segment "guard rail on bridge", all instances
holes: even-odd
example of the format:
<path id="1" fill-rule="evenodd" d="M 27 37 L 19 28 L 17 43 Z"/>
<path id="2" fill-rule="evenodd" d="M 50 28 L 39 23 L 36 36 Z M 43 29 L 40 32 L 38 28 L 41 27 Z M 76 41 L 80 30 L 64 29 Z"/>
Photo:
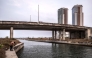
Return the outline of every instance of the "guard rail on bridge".
<path id="1" fill-rule="evenodd" d="M 47 23 L 43 22 L 45 23 L 41 22 L 33 22 L 21 21 L 0 21 L 0 24 L 22 24 L 35 25 L 44 25 L 53 26 L 57 26 L 68 27 L 66 28 L 70 27 L 81 28 L 85 28 L 87 27 L 74 25 L 64 24 L 52 23 Z"/>

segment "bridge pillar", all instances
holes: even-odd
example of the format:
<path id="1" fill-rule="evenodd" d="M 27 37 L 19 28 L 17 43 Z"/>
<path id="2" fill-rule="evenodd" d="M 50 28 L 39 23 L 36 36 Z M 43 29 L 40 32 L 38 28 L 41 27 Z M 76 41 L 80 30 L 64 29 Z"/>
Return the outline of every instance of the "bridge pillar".
<path id="1" fill-rule="evenodd" d="M 57 35 L 57 31 L 55 30 L 53 30 L 52 33 L 52 39 L 56 39 Z"/>
<path id="2" fill-rule="evenodd" d="M 81 33 L 81 39 L 84 39 L 85 37 L 85 32 L 83 30 Z"/>
<path id="3" fill-rule="evenodd" d="M 61 41 L 60 37 L 62 36 L 60 36 L 61 32 L 62 31 L 59 31 L 59 40 Z"/>
<path id="4" fill-rule="evenodd" d="M 52 31 L 52 39 L 54 39 L 54 31 Z"/>
<path id="5" fill-rule="evenodd" d="M 65 29 L 63 29 L 63 40 L 65 40 Z"/>
<path id="6" fill-rule="evenodd" d="M 60 29 L 59 34 L 59 39 L 61 42 L 62 38 L 62 31 Z"/>
<path id="7" fill-rule="evenodd" d="M 91 29 L 88 28 L 85 32 L 85 36 L 87 37 L 84 38 L 89 39 L 90 39 L 91 33 Z"/>
<path id="8" fill-rule="evenodd" d="M 79 35 L 77 35 L 81 33 L 79 32 L 78 34 L 75 30 L 74 35 L 74 39 L 79 39 Z"/>
<path id="9" fill-rule="evenodd" d="M 80 32 L 80 38 L 83 39 L 83 34 L 84 33 Z"/>
<path id="10" fill-rule="evenodd" d="M 69 37 L 71 40 L 71 32 L 69 32 Z"/>
<path id="11" fill-rule="evenodd" d="M 10 30 L 10 39 L 14 38 L 13 37 L 13 27 L 11 27 Z"/>
<path id="12" fill-rule="evenodd" d="M 70 39 L 75 39 L 75 32 L 73 31 L 71 32 L 70 33 Z"/>
<path id="13" fill-rule="evenodd" d="M 70 35 L 70 39 L 72 39 L 72 32 L 70 32 L 69 35 Z"/>
<path id="14" fill-rule="evenodd" d="M 56 39 L 57 31 L 55 29 L 55 35 L 54 33 L 55 38 L 53 39 Z"/>

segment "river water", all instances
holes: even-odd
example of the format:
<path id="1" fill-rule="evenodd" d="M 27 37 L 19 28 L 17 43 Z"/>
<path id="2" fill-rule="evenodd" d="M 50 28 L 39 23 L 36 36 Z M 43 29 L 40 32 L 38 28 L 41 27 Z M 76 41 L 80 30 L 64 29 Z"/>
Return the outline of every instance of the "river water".
<path id="1" fill-rule="evenodd" d="M 75 45 L 61 44 L 48 43 L 40 42 L 29 41 L 23 40 L 19 40 L 24 43 L 24 48 L 22 49 L 18 52 L 17 53 L 18 57 L 21 58 L 92 58 L 92 47 L 82 46 Z"/>

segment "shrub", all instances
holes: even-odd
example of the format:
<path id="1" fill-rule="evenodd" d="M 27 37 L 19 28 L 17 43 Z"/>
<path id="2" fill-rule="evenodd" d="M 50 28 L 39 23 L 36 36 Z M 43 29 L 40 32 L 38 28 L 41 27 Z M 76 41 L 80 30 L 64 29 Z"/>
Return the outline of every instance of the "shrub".
<path id="1" fill-rule="evenodd" d="M 2 47 L 0 43 L 0 49 Z"/>
<path id="2" fill-rule="evenodd" d="M 9 45 L 9 43 L 7 42 L 2 43 L 5 45 Z"/>
<path id="3" fill-rule="evenodd" d="M 17 40 L 14 38 L 12 38 L 12 40 Z"/>
<path id="4" fill-rule="evenodd" d="M 5 53 L 4 49 L 0 49 L 0 58 L 5 58 Z"/>
<path id="5" fill-rule="evenodd" d="M 8 39 L 8 36 L 4 37 Z"/>
<path id="6" fill-rule="evenodd" d="M 0 44 L 0 48 L 4 47 L 2 46 L 4 45 Z"/>

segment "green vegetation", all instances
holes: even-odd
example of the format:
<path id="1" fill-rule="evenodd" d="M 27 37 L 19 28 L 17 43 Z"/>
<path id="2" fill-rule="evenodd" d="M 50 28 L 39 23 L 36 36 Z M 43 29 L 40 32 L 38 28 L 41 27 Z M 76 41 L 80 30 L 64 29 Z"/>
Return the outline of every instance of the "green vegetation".
<path id="1" fill-rule="evenodd" d="M 5 50 L 0 48 L 0 58 L 5 58 Z"/>
<path id="2" fill-rule="evenodd" d="M 9 50 L 9 45 L 11 41 L 14 41 L 17 45 L 17 43 L 21 43 L 19 41 L 13 38 L 14 39 L 7 39 L 9 37 L 7 37 L 4 39 L 0 39 L 0 58 L 5 58 L 5 52 L 8 48 Z"/>
<path id="3" fill-rule="evenodd" d="M 8 39 L 8 36 L 4 37 Z"/>
<path id="4" fill-rule="evenodd" d="M 0 48 L 4 47 L 3 46 L 3 44 L 0 44 Z"/>

